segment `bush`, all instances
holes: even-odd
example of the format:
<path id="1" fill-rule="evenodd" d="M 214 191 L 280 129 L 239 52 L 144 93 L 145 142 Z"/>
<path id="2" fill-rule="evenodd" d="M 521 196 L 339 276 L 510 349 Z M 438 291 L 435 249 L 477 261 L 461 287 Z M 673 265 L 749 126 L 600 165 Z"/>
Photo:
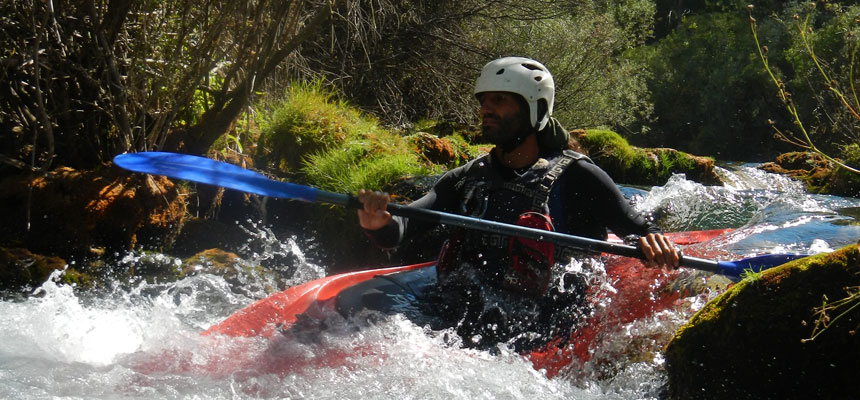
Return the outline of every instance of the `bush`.
<path id="1" fill-rule="evenodd" d="M 268 114 L 264 115 L 259 158 L 263 160 L 262 165 L 274 167 L 279 174 L 286 175 L 295 180 L 326 190 L 353 192 L 361 188 L 378 190 L 387 182 L 405 175 L 437 173 L 438 167 L 423 164 L 404 138 L 394 132 L 381 128 L 375 119 L 350 106 L 324 87 L 321 79 L 308 83 L 291 85 L 284 99 L 274 104 Z"/>
<path id="2" fill-rule="evenodd" d="M 772 157 L 791 147 L 773 140 L 767 121 L 772 110 L 780 110 L 780 105 L 759 66 L 746 18 L 737 10 L 733 12 L 717 12 L 685 17 L 673 32 L 651 45 L 635 50 L 636 57 L 646 63 L 651 73 L 648 83 L 658 120 L 651 124 L 651 134 L 630 139 L 638 145 L 649 147 L 670 147 L 689 152 L 717 157 L 727 160 L 742 160 L 755 161 Z"/>

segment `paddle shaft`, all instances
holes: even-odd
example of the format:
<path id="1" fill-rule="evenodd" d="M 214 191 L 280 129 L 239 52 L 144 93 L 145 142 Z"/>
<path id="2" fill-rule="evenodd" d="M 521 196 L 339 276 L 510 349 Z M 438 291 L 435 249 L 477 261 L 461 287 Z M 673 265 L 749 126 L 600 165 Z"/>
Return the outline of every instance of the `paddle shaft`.
<path id="1" fill-rule="evenodd" d="M 545 241 L 590 252 L 601 252 L 639 259 L 645 259 L 643 252 L 637 247 L 538 229 L 488 220 L 391 203 L 386 208 L 391 214 L 407 218 L 412 218 L 432 223 L 454 226 L 482 231 L 495 234 L 500 234 L 534 240 Z M 327 203 L 345 206 L 351 208 L 362 208 L 361 203 L 353 196 L 344 194 L 329 192 L 317 189 L 315 202 Z M 680 265 L 705 271 L 718 273 L 723 268 L 715 261 L 680 255 Z"/>
<path id="2" fill-rule="evenodd" d="M 228 188 L 258 195 L 297 200 L 306 202 L 335 204 L 359 209 L 361 205 L 354 196 L 324 191 L 316 188 L 273 180 L 259 173 L 234 165 L 202 157 L 167 152 L 144 152 L 117 155 L 113 163 L 123 168 L 133 171 L 160 175 Z M 498 234 L 552 242 L 569 247 L 592 252 L 602 252 L 641 259 L 645 258 L 641 250 L 636 247 L 493 221 L 390 203 L 387 208 L 392 215 L 418 219 L 433 223 L 455 226 Z M 738 277 L 746 270 L 757 271 L 773 267 L 805 255 L 787 254 L 773 254 L 753 257 L 735 261 L 714 261 L 684 256 L 680 260 L 680 265 L 728 276 Z"/>

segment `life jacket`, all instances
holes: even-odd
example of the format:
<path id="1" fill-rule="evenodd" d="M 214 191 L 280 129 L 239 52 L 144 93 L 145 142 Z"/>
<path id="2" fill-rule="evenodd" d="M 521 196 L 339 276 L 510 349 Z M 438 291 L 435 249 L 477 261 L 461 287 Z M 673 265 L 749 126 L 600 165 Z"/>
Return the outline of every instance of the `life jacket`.
<path id="1" fill-rule="evenodd" d="M 549 203 L 557 180 L 568 167 L 581 159 L 588 160 L 586 156 L 567 150 L 550 160 L 540 159 L 528 170 L 512 180 L 504 180 L 494 172 L 489 154 L 467 164 L 464 176 L 455 186 L 461 196 L 460 212 L 465 215 L 551 231 L 555 231 Z M 437 268 L 440 283 L 444 283 L 450 274 L 465 264 L 477 269 L 491 284 L 529 296 L 539 297 L 545 294 L 550 282 L 552 266 L 556 260 L 556 247 L 553 243 L 462 229 L 456 229 L 444 246 L 438 261 Z M 553 207 L 554 218 L 561 219 L 559 207 Z"/>

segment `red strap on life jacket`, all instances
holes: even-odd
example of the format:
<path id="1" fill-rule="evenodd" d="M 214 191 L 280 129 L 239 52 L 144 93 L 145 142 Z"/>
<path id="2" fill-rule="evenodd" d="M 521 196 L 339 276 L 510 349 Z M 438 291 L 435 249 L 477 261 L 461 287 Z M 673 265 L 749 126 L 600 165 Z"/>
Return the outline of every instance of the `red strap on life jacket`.
<path id="1" fill-rule="evenodd" d="M 462 247 L 465 233 L 461 227 L 453 231 L 450 237 L 443 245 L 437 260 L 437 275 L 439 283 L 445 282 L 452 272 L 456 269 L 456 265 L 459 253 Z"/>
<path id="2" fill-rule="evenodd" d="M 551 269 L 554 262 L 555 247 L 553 243 L 517 237 L 510 237 L 508 244 L 508 252 L 511 259 L 510 267 L 504 273 L 504 284 L 508 289 L 532 296 L 543 296 L 548 288 L 551 276 Z M 517 225 L 550 231 L 554 230 L 551 220 L 547 215 L 535 212 L 528 212 L 521 215 L 517 221 Z"/>

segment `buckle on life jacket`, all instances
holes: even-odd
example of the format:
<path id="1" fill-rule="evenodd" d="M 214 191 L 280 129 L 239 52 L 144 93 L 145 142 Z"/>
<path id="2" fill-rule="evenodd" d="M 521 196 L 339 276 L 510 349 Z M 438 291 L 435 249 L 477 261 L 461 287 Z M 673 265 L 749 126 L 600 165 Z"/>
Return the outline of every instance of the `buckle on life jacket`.
<path id="1" fill-rule="evenodd" d="M 510 290 L 537 297 L 542 296 L 546 293 L 551 277 L 551 271 L 554 261 L 555 245 L 550 242 L 540 241 L 518 237 L 511 237 L 508 242 L 508 253 L 510 260 L 510 264 L 503 276 L 503 285 Z M 550 231 L 554 230 L 550 217 L 537 212 L 528 212 L 518 216 L 517 225 Z"/>

